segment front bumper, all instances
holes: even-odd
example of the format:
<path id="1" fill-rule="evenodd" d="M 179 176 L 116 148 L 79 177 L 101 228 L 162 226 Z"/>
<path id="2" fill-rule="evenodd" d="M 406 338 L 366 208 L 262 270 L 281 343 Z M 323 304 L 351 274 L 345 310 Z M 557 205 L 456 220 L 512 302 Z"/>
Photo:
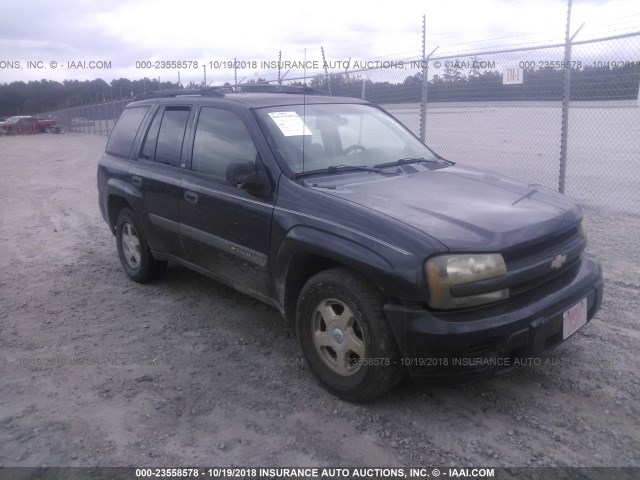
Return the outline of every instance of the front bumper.
<path id="1" fill-rule="evenodd" d="M 427 377 L 451 380 L 490 375 L 511 369 L 555 346 L 563 341 L 563 313 L 582 299 L 587 297 L 587 323 L 591 320 L 601 305 L 603 293 L 603 279 L 601 267 L 596 259 L 585 254 L 576 266 L 561 276 L 531 291 L 497 304 L 459 311 L 438 312 L 415 306 L 385 304 L 385 312 L 402 353 L 402 362 L 413 377 Z"/>

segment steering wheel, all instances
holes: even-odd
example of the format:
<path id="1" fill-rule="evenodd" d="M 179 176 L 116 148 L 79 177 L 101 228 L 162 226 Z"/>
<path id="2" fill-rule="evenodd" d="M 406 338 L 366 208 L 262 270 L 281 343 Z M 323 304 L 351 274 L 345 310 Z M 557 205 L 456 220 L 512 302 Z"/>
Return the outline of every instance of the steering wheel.
<path id="1" fill-rule="evenodd" d="M 344 149 L 343 153 L 344 155 L 348 155 L 356 151 L 362 151 L 366 150 L 366 148 L 359 144 L 354 144 Z"/>

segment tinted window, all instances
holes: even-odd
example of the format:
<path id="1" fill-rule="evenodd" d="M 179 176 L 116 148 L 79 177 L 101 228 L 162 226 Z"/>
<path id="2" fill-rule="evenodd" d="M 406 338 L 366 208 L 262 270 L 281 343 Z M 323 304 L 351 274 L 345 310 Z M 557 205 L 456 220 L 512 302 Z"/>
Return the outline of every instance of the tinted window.
<path id="1" fill-rule="evenodd" d="M 142 150 L 139 157 L 145 159 L 149 160 L 153 160 L 155 156 L 156 147 L 159 130 L 163 115 L 163 109 L 159 109 L 155 116 L 151 125 L 148 131 L 144 141 Z"/>
<path id="2" fill-rule="evenodd" d="M 225 179 L 225 169 L 231 161 L 241 160 L 256 161 L 257 151 L 243 122 L 236 114 L 225 110 L 205 107 L 201 110 L 196 130 L 192 161 L 192 169 L 212 175 L 221 179 Z"/>
<path id="3" fill-rule="evenodd" d="M 123 157 L 129 157 L 137 133 L 149 107 L 138 107 L 128 108 L 124 110 L 113 129 L 107 145 L 106 151 L 111 154 Z"/>
<path id="4" fill-rule="evenodd" d="M 188 107 L 166 107 L 162 119 L 158 136 L 155 158 L 156 162 L 167 164 L 175 166 L 179 166 L 183 142 L 190 111 Z"/>

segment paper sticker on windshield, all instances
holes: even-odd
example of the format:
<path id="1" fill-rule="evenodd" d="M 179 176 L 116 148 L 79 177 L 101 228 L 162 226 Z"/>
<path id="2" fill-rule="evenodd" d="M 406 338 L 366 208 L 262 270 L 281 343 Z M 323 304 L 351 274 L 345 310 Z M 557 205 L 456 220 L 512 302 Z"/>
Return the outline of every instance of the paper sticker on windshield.
<path id="1" fill-rule="evenodd" d="M 296 112 L 270 112 L 269 115 L 273 120 L 285 136 L 313 135 L 310 131 Z"/>

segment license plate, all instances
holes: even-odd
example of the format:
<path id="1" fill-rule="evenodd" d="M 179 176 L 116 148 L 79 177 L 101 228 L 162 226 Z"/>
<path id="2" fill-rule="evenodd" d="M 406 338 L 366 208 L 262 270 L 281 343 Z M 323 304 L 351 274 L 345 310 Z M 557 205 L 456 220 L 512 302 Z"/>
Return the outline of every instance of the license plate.
<path id="1" fill-rule="evenodd" d="M 570 308 L 563 313 L 563 339 L 566 339 L 587 323 L 587 299 L 583 298 L 580 302 Z"/>

